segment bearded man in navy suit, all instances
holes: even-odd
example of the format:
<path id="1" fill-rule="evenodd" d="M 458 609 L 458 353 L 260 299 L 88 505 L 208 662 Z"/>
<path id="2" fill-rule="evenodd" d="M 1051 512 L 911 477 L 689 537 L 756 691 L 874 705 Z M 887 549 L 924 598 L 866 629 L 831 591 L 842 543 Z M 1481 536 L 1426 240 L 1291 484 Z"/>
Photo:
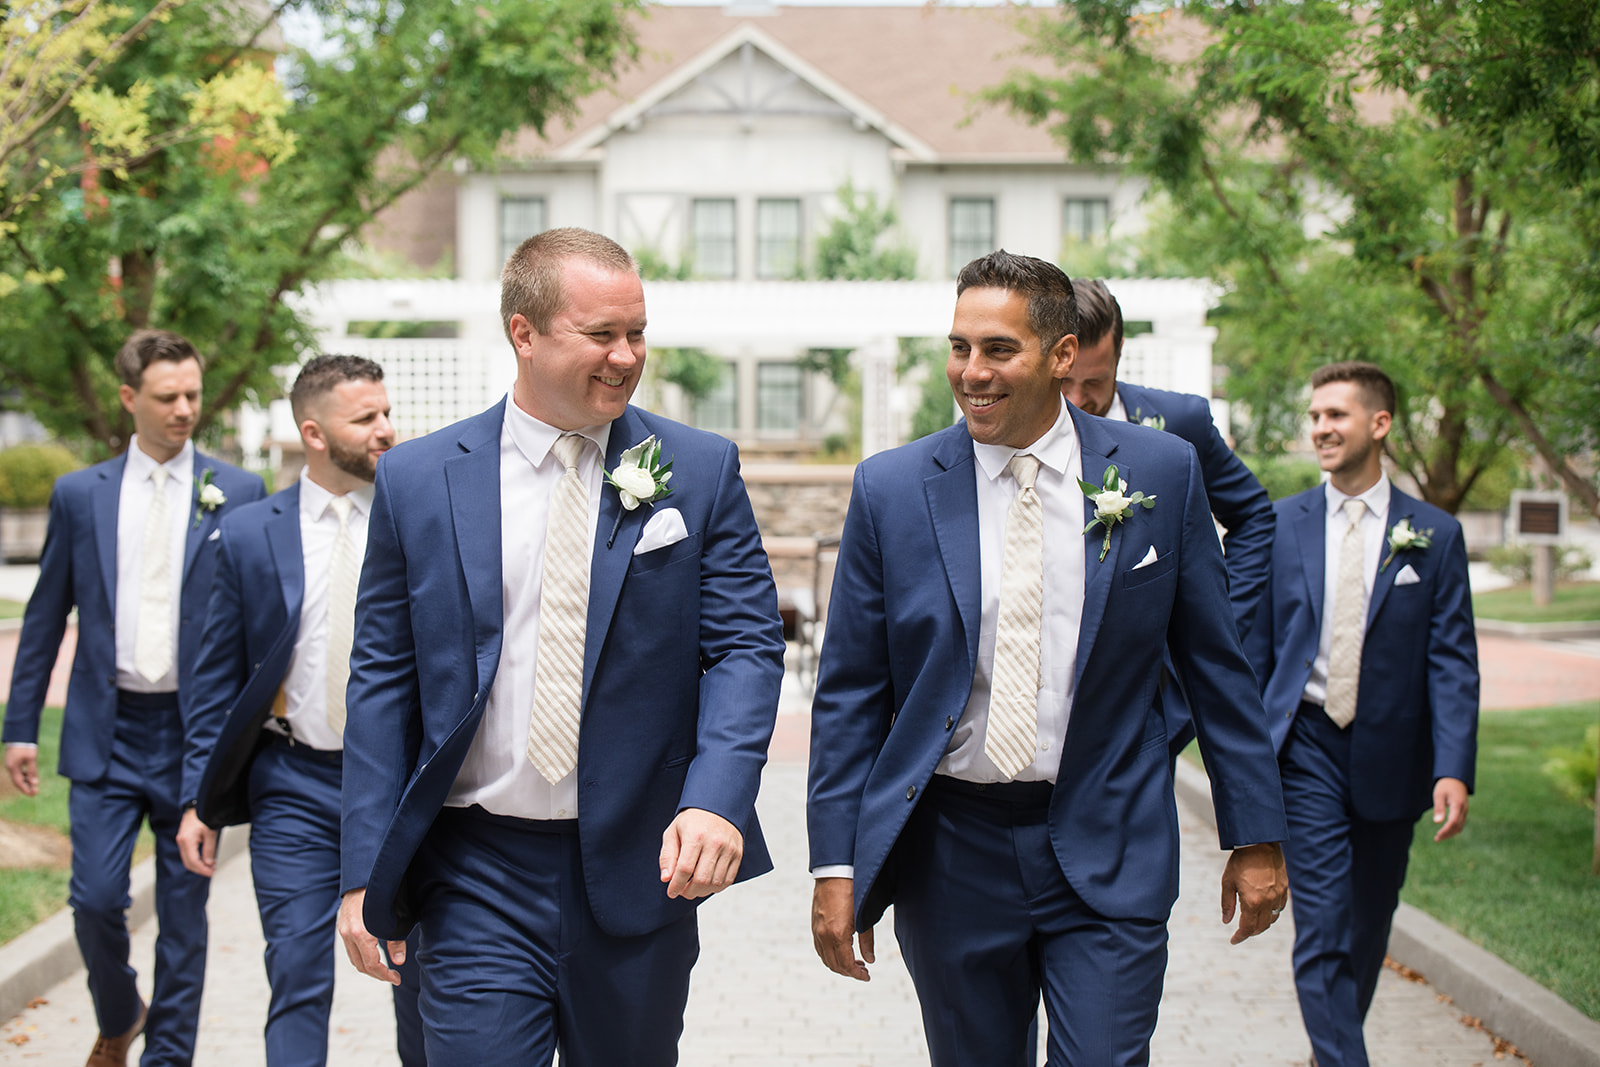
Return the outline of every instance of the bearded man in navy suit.
<path id="1" fill-rule="evenodd" d="M 1234 849 L 1222 878 L 1224 922 L 1241 909 L 1235 942 L 1269 928 L 1285 900 L 1283 807 L 1265 717 L 1229 611 L 1227 583 L 1194 449 L 1167 433 L 1083 415 L 1060 396 L 1077 350 L 1077 310 L 1070 279 L 1053 264 L 997 251 L 961 271 L 946 374 L 966 421 L 858 466 L 840 550 L 813 711 L 808 816 L 814 889 L 812 924 L 817 951 L 830 970 L 864 980 L 873 957 L 873 927 L 888 905 L 920 1000 L 932 1061 L 939 1066 L 1030 1063 L 1026 1032 L 1044 994 L 1051 1065 L 1146 1064 L 1166 966 L 1166 920 L 1177 894 L 1178 833 L 1164 720 L 1155 698 L 1165 651 L 1195 699 L 1200 741 L 1212 779 L 1222 847 Z"/>
<path id="2" fill-rule="evenodd" d="M 1274 526 L 1272 503 L 1264 487 L 1227 444 L 1213 421 L 1209 402 L 1204 397 L 1141 386 L 1117 379 L 1125 334 L 1121 307 L 1102 280 L 1073 279 L 1080 314 L 1079 349 L 1070 374 L 1063 380 L 1063 395 L 1083 412 L 1111 419 L 1137 423 L 1172 433 L 1195 447 L 1211 511 L 1225 531 L 1223 540 L 1229 599 L 1241 642 L 1248 643 L 1267 592 Z M 1180 685 L 1165 684 L 1160 693 L 1173 759 L 1193 740 L 1195 733 L 1187 697 Z"/>
<path id="3" fill-rule="evenodd" d="M 1294 970 L 1302 1014 L 1319 1067 L 1366 1067 L 1362 1024 L 1376 989 L 1418 817 L 1431 809 L 1438 842 L 1458 834 L 1464 825 L 1474 777 L 1479 676 L 1462 526 L 1448 514 L 1393 487 L 1382 467 L 1382 453 L 1397 404 L 1390 378 L 1373 364 L 1352 362 L 1323 366 L 1311 376 L 1311 439 L 1328 482 L 1279 502 L 1270 594 L 1252 649 L 1279 758 L 1291 836 L 1286 848 L 1295 921 Z"/>
<path id="4" fill-rule="evenodd" d="M 530 237 L 508 260 L 502 276 L 502 319 L 516 355 L 516 383 L 507 399 L 479 416 L 395 448 L 379 466 L 351 663 L 345 754 L 341 931 L 353 960 L 366 972 L 393 982 L 374 937 L 398 954 L 411 927 L 419 925 L 428 1060 L 446 1064 L 549 1064 L 557 1050 L 570 1067 L 675 1064 L 691 968 L 698 952 L 697 901 L 772 867 L 753 807 L 775 717 L 784 646 L 774 587 L 732 443 L 628 406 L 645 361 L 645 302 L 635 263 L 610 239 L 566 228 Z"/>
<path id="5" fill-rule="evenodd" d="M 216 526 L 231 509 L 265 496 L 261 478 L 198 452 L 190 440 L 200 414 L 203 361 L 189 341 L 166 330 L 142 330 L 131 335 L 116 356 L 120 401 L 133 418 L 135 433 L 124 455 L 61 477 L 53 490 L 39 579 L 24 614 L 4 727 L 7 771 L 19 792 L 36 795 L 39 716 L 70 612 L 76 606 L 78 636 L 63 721 L 59 773 L 73 781 L 69 801 L 73 860 L 69 899 L 101 1035 L 88 1061 L 90 1067 L 122 1067 L 133 1038 L 145 1032 L 144 1066 L 189 1064 L 193 1055 L 207 946 L 205 904 L 210 882 L 184 869 L 176 842 L 181 808 L 182 707 L 196 697 L 193 673 L 215 561 Z M 147 819 L 156 838 L 158 934 L 153 998 L 147 1009 L 137 992 L 126 923 L 131 860 L 141 822 Z"/>

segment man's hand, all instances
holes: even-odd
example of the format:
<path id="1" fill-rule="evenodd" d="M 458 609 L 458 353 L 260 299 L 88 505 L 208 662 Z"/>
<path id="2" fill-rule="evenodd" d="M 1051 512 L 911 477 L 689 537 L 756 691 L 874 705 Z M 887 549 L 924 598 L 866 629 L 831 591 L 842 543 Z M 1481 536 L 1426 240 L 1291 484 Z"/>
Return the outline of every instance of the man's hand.
<path id="1" fill-rule="evenodd" d="M 37 767 L 37 747 L 16 745 L 5 747 L 5 764 L 11 783 L 17 791 L 26 796 L 32 797 L 38 795 L 39 781 Z"/>
<path id="2" fill-rule="evenodd" d="M 659 858 L 660 880 L 667 885 L 667 897 L 693 899 L 709 896 L 732 885 L 742 861 L 743 835 L 732 823 L 718 815 L 702 809 L 687 808 L 680 812 L 663 834 L 663 843 Z"/>
<path id="3" fill-rule="evenodd" d="M 859 932 L 860 959 L 856 958 L 854 950 L 853 878 L 834 877 L 816 879 L 814 888 L 812 927 L 815 951 L 827 967 L 836 973 L 862 981 L 871 981 L 866 964 L 875 962 L 873 928 Z"/>
<path id="4" fill-rule="evenodd" d="M 1289 888 L 1284 858 L 1278 843 L 1248 845 L 1234 850 L 1227 861 L 1221 880 L 1222 921 L 1225 925 L 1233 920 L 1236 896 L 1240 909 L 1240 924 L 1229 941 L 1236 944 L 1267 929 L 1275 922 L 1285 905 Z"/>
<path id="5" fill-rule="evenodd" d="M 397 986 L 402 982 L 400 975 L 386 965 L 377 940 L 365 928 L 362 912 L 365 892 L 364 888 L 350 891 L 343 896 L 337 920 L 337 930 L 344 943 L 350 960 L 356 969 L 370 976 Z M 387 941 L 388 958 L 398 964 L 404 963 L 406 956 L 406 941 Z"/>
<path id="6" fill-rule="evenodd" d="M 183 864 L 190 872 L 206 877 L 214 876 L 216 867 L 216 853 L 219 833 L 202 822 L 193 807 L 185 809 L 176 838 Z"/>
<path id="7" fill-rule="evenodd" d="M 1436 843 L 1459 834 L 1464 827 L 1468 808 L 1468 791 L 1465 783 L 1458 778 L 1442 777 L 1436 782 L 1433 792 L 1433 823 L 1442 825 L 1433 838 Z"/>

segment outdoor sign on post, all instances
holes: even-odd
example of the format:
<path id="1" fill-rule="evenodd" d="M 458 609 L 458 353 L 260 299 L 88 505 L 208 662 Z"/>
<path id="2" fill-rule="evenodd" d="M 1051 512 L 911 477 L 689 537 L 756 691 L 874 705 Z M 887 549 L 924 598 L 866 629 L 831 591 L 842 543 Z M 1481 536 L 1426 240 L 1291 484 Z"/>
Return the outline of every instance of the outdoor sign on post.
<path id="1" fill-rule="evenodd" d="M 1534 602 L 1540 605 L 1550 604 L 1554 593 L 1555 548 L 1565 534 L 1567 525 L 1567 501 L 1564 492 L 1516 490 L 1512 494 L 1510 513 L 1511 540 L 1531 545 L 1533 553 L 1532 585 Z"/>

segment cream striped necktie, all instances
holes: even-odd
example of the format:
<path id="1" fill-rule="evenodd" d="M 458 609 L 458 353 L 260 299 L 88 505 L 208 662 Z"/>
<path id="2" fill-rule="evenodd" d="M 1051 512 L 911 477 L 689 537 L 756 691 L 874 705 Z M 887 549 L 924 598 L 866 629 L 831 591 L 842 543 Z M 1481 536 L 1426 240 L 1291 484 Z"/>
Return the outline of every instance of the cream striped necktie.
<path id="1" fill-rule="evenodd" d="M 1366 510 L 1365 503 L 1357 498 L 1345 502 L 1343 508 L 1348 520 L 1348 527 L 1341 541 L 1330 649 L 1325 708 L 1328 717 L 1341 728 L 1348 726 L 1355 718 L 1365 626 L 1366 592 L 1364 578 L 1364 540 L 1361 530 L 1361 520 Z"/>
<path id="2" fill-rule="evenodd" d="M 1037 704 L 1040 674 L 1040 634 L 1042 614 L 1043 560 L 1043 507 L 1034 486 L 1040 463 L 1036 457 L 1018 454 L 1007 464 L 1019 487 L 1006 518 L 991 695 L 985 738 L 985 755 L 1010 780 L 1034 761 L 1037 742 Z"/>
<path id="3" fill-rule="evenodd" d="M 579 435 L 563 435 L 551 448 L 566 470 L 552 496 L 546 538 L 542 579 L 534 694 L 527 749 L 528 758 L 547 781 L 554 785 L 571 774 L 577 762 L 589 575 L 589 488 L 579 473 L 578 464 L 588 440 Z"/>
<path id="4" fill-rule="evenodd" d="M 349 524 L 353 504 L 347 495 L 331 498 L 329 506 L 335 511 L 339 525 L 333 544 L 328 573 L 326 665 L 326 716 L 328 724 L 342 739 L 346 721 L 346 696 L 353 639 L 354 613 L 358 590 L 361 559 Z"/>
<path id="5" fill-rule="evenodd" d="M 169 503 L 165 486 L 169 473 L 165 467 L 157 465 L 150 475 L 153 486 L 144 532 L 139 600 L 135 638 L 134 666 L 137 673 L 153 685 L 169 673 L 173 662 L 172 578 L 172 534 Z"/>

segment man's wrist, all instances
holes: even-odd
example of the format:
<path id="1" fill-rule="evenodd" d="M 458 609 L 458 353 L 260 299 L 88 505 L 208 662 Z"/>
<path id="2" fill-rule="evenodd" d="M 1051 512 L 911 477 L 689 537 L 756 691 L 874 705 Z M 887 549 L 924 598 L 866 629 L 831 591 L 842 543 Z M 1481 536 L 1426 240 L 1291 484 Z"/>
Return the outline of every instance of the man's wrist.
<path id="1" fill-rule="evenodd" d="M 35 742 L 5 742 L 5 747 L 7 750 L 16 749 L 28 751 L 37 751 L 39 745 Z"/>

